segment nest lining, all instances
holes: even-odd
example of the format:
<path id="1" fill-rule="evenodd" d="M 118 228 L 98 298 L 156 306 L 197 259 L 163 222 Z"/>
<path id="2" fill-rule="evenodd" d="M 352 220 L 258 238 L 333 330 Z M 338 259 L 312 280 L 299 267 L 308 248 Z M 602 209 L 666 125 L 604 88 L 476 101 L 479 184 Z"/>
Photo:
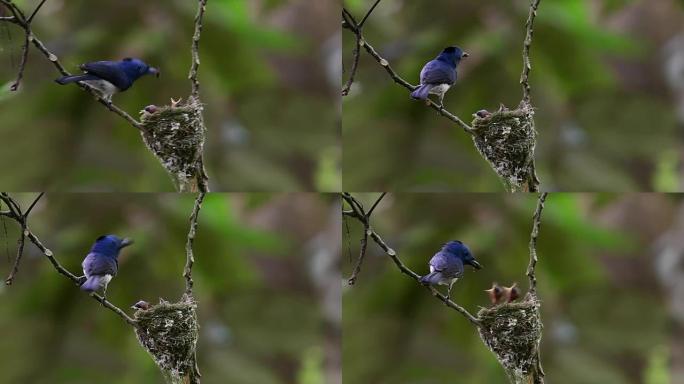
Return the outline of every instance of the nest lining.
<path id="1" fill-rule="evenodd" d="M 521 190 L 527 182 L 534 177 L 531 165 L 534 158 L 534 150 L 536 142 L 536 132 L 533 118 L 534 112 L 530 105 L 521 104 L 518 109 L 510 110 L 503 108 L 485 117 L 476 117 L 472 123 L 474 144 L 483 157 L 488 161 L 493 169 L 506 183 L 512 191 Z"/>

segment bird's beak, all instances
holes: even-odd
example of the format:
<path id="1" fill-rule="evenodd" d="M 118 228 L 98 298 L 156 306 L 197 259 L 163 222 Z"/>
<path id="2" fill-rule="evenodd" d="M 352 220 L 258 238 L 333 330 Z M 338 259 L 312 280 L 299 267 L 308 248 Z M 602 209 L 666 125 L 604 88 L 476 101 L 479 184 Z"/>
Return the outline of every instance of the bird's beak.
<path id="1" fill-rule="evenodd" d="M 462 58 L 466 58 L 470 56 L 469 55 L 467 52 L 463 52 L 462 54 Z"/>
<path id="2" fill-rule="evenodd" d="M 130 245 L 134 243 L 134 242 L 132 239 L 128 238 L 124 238 L 121 243 L 119 247 L 119 249 L 121 249 Z"/>
<path id="3" fill-rule="evenodd" d="M 470 263 L 473 267 L 477 269 L 481 269 L 482 267 L 480 263 L 475 260 L 471 260 Z"/>
<path id="4" fill-rule="evenodd" d="M 160 76 L 160 70 L 154 67 L 150 67 L 149 69 L 149 73 L 155 75 L 155 77 L 159 78 Z"/>

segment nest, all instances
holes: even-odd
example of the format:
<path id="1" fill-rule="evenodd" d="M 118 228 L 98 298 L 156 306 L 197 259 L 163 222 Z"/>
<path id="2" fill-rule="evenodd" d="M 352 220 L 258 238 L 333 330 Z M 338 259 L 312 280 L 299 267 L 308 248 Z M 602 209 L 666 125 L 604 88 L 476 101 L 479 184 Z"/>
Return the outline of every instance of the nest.
<path id="1" fill-rule="evenodd" d="M 484 308 L 479 311 L 478 316 L 480 323 L 479 332 L 482 339 L 488 347 L 496 356 L 501 364 L 512 378 L 516 379 L 531 376 L 538 368 L 538 348 L 541 337 L 542 325 L 539 309 L 539 302 L 535 297 L 525 301 L 502 304 L 491 308 Z"/>
<path id="2" fill-rule="evenodd" d="M 140 343 L 150 354 L 155 362 L 173 383 L 180 382 L 185 377 L 194 373 L 196 344 L 198 337 L 198 325 L 196 311 L 196 305 L 192 300 L 175 303 L 163 302 L 146 310 L 138 310 L 135 314 L 137 325 L 135 332 Z"/>
<path id="3" fill-rule="evenodd" d="M 159 107 L 153 106 L 146 108 L 141 117 L 142 129 L 142 136 L 145 143 L 160 161 L 163 166 L 174 178 L 180 186 L 187 185 L 191 179 L 199 178 L 201 159 L 204 142 L 204 124 L 202 114 L 203 107 L 199 101 L 192 97 L 184 103 L 172 101 L 171 105 Z"/>
<path id="4" fill-rule="evenodd" d="M 531 106 L 521 103 L 517 110 L 509 110 L 502 106 L 499 110 L 483 117 L 476 117 L 472 123 L 474 144 L 483 157 L 488 161 L 494 170 L 505 183 L 512 192 L 529 188 L 530 181 L 535 178 L 533 164 L 536 139 L 536 132 L 533 118 L 534 112 Z"/>

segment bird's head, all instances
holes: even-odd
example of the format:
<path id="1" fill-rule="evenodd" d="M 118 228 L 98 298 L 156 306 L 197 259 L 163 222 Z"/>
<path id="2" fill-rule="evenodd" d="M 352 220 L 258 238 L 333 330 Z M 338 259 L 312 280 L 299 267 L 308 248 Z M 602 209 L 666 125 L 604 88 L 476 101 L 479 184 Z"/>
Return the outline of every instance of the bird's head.
<path id="1" fill-rule="evenodd" d="M 151 66 L 139 59 L 135 58 L 125 58 L 121 61 L 124 72 L 130 77 L 136 79 L 145 75 L 153 75 L 159 77 L 160 73 L 159 69 Z"/>
<path id="2" fill-rule="evenodd" d="M 481 269 L 482 267 L 480 263 L 475 259 L 470 251 L 467 246 L 460 241 L 454 240 L 455 241 L 450 241 L 443 246 L 443 251 L 447 252 L 461 259 L 464 264 L 470 265 L 476 269 Z"/>
<path id="3" fill-rule="evenodd" d="M 107 256 L 118 257 L 119 251 L 123 248 L 129 245 L 133 244 L 133 240 L 128 238 L 121 238 L 115 235 L 103 235 L 97 238 L 90 252 L 95 252 L 103 254 Z"/>
<path id="4" fill-rule="evenodd" d="M 456 66 L 458 65 L 462 58 L 465 58 L 469 56 L 469 54 L 465 52 L 460 48 L 456 46 L 446 47 L 440 54 L 437 58 L 444 60 L 453 65 Z"/>

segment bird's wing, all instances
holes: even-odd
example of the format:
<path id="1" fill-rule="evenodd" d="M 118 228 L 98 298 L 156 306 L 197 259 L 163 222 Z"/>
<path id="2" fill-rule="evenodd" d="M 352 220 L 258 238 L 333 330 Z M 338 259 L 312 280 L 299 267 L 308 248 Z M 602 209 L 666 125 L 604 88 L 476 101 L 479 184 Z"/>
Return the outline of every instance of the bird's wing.
<path id="1" fill-rule="evenodd" d="M 124 90 L 128 88 L 132 85 L 132 81 L 120 67 L 118 62 L 108 61 L 100 61 L 96 62 L 92 62 L 81 65 L 81 69 L 88 73 L 110 82 L 120 90 Z"/>
<path id="2" fill-rule="evenodd" d="M 450 277 L 457 278 L 462 276 L 464 269 L 462 261 L 456 257 L 450 256 L 441 251 L 432 257 L 429 263 L 432 268 L 436 271 L 440 272 L 446 277 Z"/>
<path id="3" fill-rule="evenodd" d="M 421 84 L 453 84 L 456 80 L 456 70 L 448 65 L 437 60 L 432 60 L 425 65 L 421 71 L 420 76 L 420 80 Z"/>
<path id="4" fill-rule="evenodd" d="M 86 276 L 97 275 L 104 275 L 108 274 L 114 276 L 115 276 L 118 270 L 118 261 L 114 258 L 105 256 L 101 254 L 92 252 L 88 254 L 84 260 L 82 264 L 83 269 Z"/>

